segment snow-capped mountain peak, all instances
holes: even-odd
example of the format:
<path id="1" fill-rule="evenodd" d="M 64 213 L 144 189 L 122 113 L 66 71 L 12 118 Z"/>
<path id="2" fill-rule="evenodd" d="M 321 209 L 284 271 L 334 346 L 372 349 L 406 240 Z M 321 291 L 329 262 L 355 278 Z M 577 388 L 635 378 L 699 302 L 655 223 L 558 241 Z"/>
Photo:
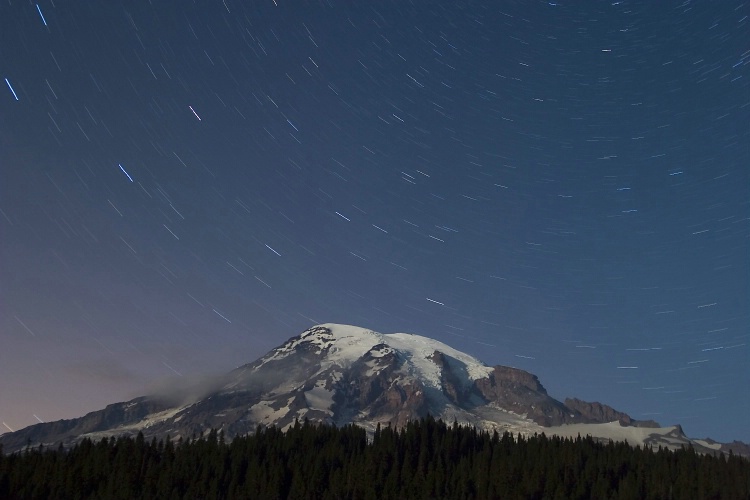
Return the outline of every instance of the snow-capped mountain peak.
<path id="1" fill-rule="evenodd" d="M 394 351 L 405 359 L 410 370 L 432 387 L 440 387 L 440 369 L 432 360 L 433 354 L 438 351 L 457 361 L 468 379 L 466 385 L 471 381 L 486 377 L 492 372 L 492 368 L 473 357 L 455 349 L 439 341 L 427 337 L 405 333 L 382 334 L 368 329 L 355 326 L 338 324 L 322 324 L 307 330 L 275 350 L 275 354 L 267 360 L 280 359 L 301 348 L 320 354 L 326 354 L 320 368 L 325 369 L 333 365 L 343 368 L 347 368 L 368 353 L 375 358 Z"/>
<path id="2" fill-rule="evenodd" d="M 0 436 L 0 441 L 8 452 L 32 444 L 74 443 L 85 437 L 98 438 L 113 435 L 143 433 L 148 437 L 190 437 L 212 429 L 222 429 L 228 437 L 255 431 L 257 426 L 275 425 L 284 428 L 302 419 L 333 425 L 358 424 L 372 431 L 377 424 L 400 426 L 427 415 L 491 430 L 528 434 L 539 432 L 566 434 L 576 425 L 574 432 L 630 437 L 639 444 L 652 443 L 674 448 L 687 443 L 703 446 L 686 438 L 678 427 L 659 429 L 657 423 L 636 421 L 606 405 L 571 399 L 561 402 L 549 396 L 537 377 L 522 370 L 501 366 L 490 367 L 473 357 L 432 338 L 405 333 L 382 334 L 365 328 L 335 324 L 322 324 L 311 328 L 290 339 L 258 360 L 231 371 L 209 390 L 191 399 L 177 398 L 141 397 L 126 403 L 117 403 L 77 419 L 40 424 Z M 612 431 L 623 427 L 639 428 L 635 431 Z"/>

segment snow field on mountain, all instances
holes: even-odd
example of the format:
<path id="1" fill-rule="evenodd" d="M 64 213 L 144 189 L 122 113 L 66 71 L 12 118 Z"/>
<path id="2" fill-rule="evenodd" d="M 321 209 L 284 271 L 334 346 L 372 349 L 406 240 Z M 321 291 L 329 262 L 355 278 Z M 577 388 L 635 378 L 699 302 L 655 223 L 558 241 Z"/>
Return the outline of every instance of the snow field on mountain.
<path id="1" fill-rule="evenodd" d="M 277 420 L 283 418 L 289 411 L 289 407 L 294 399 L 294 395 L 288 399 L 288 400 L 286 405 L 277 410 L 270 406 L 275 402 L 263 400 L 252 406 L 249 410 L 251 417 L 255 420 L 267 424 L 271 424 Z"/>
<path id="2" fill-rule="evenodd" d="M 543 429 L 546 434 L 553 434 L 562 437 L 576 438 L 579 434 L 582 437 L 588 436 L 616 441 L 624 441 L 633 446 L 638 445 L 644 446 L 650 440 L 658 439 L 661 444 L 677 448 L 681 445 L 686 443 L 686 439 L 676 439 L 668 434 L 677 430 L 676 426 L 657 428 L 635 427 L 630 426 L 624 427 L 618 421 L 599 424 L 571 424 L 546 428 Z"/>
<path id="3" fill-rule="evenodd" d="M 417 335 L 402 333 L 381 334 L 367 329 L 349 325 L 331 324 L 324 324 L 319 326 L 330 330 L 335 341 L 323 344 L 330 348 L 327 359 L 330 364 L 337 364 L 342 367 L 349 366 L 378 344 L 385 344 L 406 356 L 411 366 L 419 377 L 423 379 L 430 387 L 440 388 L 440 369 L 429 357 L 438 351 L 459 361 L 465 365 L 465 370 L 469 379 L 462 381 L 465 385 L 470 385 L 472 381 L 488 376 L 492 372 L 492 368 L 473 357 L 459 351 L 441 342 Z"/>
<path id="4" fill-rule="evenodd" d="M 306 402 L 310 409 L 322 410 L 332 417 L 333 413 L 331 409 L 334 402 L 333 398 L 335 393 L 325 388 L 325 381 L 319 379 L 316 383 L 314 388 L 304 393 Z"/>
<path id="5" fill-rule="evenodd" d="M 465 385 L 470 385 L 472 381 L 487 377 L 493 369 L 485 365 L 480 361 L 466 354 L 456 350 L 438 341 L 417 335 L 402 333 L 384 334 L 388 340 L 388 344 L 395 349 L 410 354 L 410 359 L 417 370 L 420 376 L 431 383 L 433 387 L 440 387 L 440 370 L 436 363 L 429 358 L 435 351 L 439 351 L 446 355 L 456 359 L 465 365 L 465 369 L 469 379 L 462 381 Z"/>

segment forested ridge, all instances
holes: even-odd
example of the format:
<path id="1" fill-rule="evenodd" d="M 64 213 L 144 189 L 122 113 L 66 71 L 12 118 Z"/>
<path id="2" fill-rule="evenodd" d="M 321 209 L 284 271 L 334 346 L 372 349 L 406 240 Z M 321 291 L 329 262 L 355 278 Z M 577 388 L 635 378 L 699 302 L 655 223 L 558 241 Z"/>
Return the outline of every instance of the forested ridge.
<path id="1" fill-rule="evenodd" d="M 645 449 L 621 443 L 601 443 L 589 438 L 566 439 L 542 434 L 529 437 L 483 432 L 455 423 L 451 426 L 429 417 L 397 430 L 379 427 L 370 441 L 364 429 L 352 425 L 339 428 L 298 422 L 284 433 L 275 427 L 257 429 L 255 433 L 226 442 L 221 431 L 174 442 L 169 439 L 146 441 L 143 436 L 102 439 L 97 443 L 87 438 L 70 450 L 33 448 L 11 455 L 0 454 L 0 499 L 156 498 L 369 499 L 437 498 L 476 499 L 683 499 L 750 499 L 750 461 L 734 455 L 722 456 L 701 455 L 690 449 L 675 451 Z"/>

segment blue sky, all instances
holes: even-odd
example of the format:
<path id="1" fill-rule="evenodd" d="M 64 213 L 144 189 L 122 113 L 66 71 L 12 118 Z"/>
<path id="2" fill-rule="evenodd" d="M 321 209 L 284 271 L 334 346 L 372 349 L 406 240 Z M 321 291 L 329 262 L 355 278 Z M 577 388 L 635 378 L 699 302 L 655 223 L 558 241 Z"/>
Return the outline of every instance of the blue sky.
<path id="1" fill-rule="evenodd" d="M 747 27 L 748 7 L 740 3 L 564 2 L 360 2 L 311 5 L 226 0 L 177 6 L 144 2 L 7 3 L 0 7 L 0 173 L 0 419 L 8 429 L 77 415 L 141 394 L 165 378 L 224 372 L 258 357 L 316 322 L 352 323 L 386 333 L 400 331 L 430 336 L 492 364 L 512 365 L 536 373 L 552 396 L 601 401 L 640 419 L 682 424 L 689 436 L 750 441 L 748 430 L 748 257 L 750 174 Z"/>

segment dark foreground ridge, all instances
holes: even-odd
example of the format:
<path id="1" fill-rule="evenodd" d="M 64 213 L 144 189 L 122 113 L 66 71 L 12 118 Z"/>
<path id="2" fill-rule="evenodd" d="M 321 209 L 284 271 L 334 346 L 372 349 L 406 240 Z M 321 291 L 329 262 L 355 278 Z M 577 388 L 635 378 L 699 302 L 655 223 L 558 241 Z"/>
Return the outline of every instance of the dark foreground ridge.
<path id="1" fill-rule="evenodd" d="M 741 499 L 750 497 L 750 460 L 733 455 L 700 455 L 691 448 L 675 451 L 635 448 L 622 443 L 603 444 L 590 438 L 565 439 L 541 434 L 527 437 L 485 432 L 455 423 L 451 426 L 429 417 L 410 423 L 398 430 L 378 427 L 370 441 L 364 429 L 351 425 L 337 427 L 297 422 L 284 433 L 275 427 L 257 428 L 256 433 L 225 442 L 223 433 L 214 432 L 173 443 L 170 439 L 146 441 L 141 433 L 136 437 L 105 438 L 96 443 L 86 438 L 70 450 L 34 448 L 10 455 L 0 454 L 0 498 L 46 499 L 51 498 L 204 498 L 325 499 L 480 498 L 592 498 L 601 499 L 664 498 Z"/>

